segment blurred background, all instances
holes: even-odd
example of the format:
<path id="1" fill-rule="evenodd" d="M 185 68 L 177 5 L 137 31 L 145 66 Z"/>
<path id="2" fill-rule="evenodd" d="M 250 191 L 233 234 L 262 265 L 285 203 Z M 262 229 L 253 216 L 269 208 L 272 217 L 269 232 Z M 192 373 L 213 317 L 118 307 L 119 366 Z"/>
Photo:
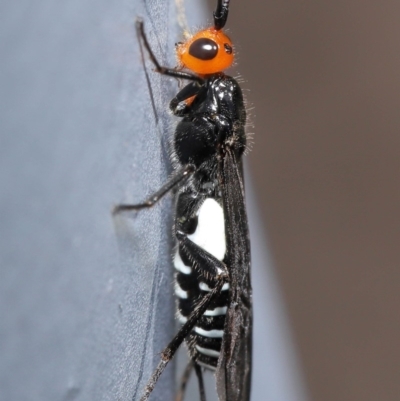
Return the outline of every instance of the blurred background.
<path id="1" fill-rule="evenodd" d="M 229 23 L 232 37 L 239 53 L 237 70 L 245 80 L 242 86 L 249 89 L 248 98 L 254 106 L 254 147 L 248 159 L 264 221 L 267 228 L 274 263 L 281 287 L 311 399 L 329 401 L 355 401 L 398 400 L 400 396 L 400 318 L 400 187 L 400 3 L 394 0 L 374 1 L 351 0 L 343 1 L 233 1 Z"/>

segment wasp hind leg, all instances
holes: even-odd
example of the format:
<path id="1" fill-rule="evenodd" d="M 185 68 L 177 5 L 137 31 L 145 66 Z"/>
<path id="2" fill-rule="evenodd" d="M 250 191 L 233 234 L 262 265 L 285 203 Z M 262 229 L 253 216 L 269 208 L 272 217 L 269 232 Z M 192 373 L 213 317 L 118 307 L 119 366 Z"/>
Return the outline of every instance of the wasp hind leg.
<path id="1" fill-rule="evenodd" d="M 147 384 L 143 395 L 140 401 L 147 401 L 156 384 L 157 381 L 167 365 L 169 363 L 184 340 L 191 331 L 205 311 L 212 300 L 220 293 L 225 281 L 226 280 L 220 278 L 217 282 L 216 286 L 205 296 L 201 300 L 188 318 L 187 322 L 183 325 L 176 335 L 168 345 L 161 353 L 161 360 L 156 368 Z"/>
<path id="2" fill-rule="evenodd" d="M 183 233 L 177 232 L 178 241 L 185 246 L 187 251 L 190 252 L 194 261 L 202 265 L 201 273 L 212 282 L 213 287 L 197 304 L 193 312 L 189 315 L 185 324 L 180 329 L 176 335 L 161 354 L 161 360 L 152 375 L 145 389 L 144 394 L 140 401 L 147 401 L 149 396 L 153 390 L 157 381 L 167 365 L 174 355 L 184 340 L 190 333 L 215 297 L 220 294 L 224 285 L 228 281 L 228 276 L 226 266 L 207 252 L 203 250 L 191 241 Z M 200 367 L 194 360 L 193 362 L 199 382 L 201 401 L 205 401 L 205 395 L 202 374 Z"/>
<path id="3" fill-rule="evenodd" d="M 202 269 L 198 269 L 200 276 L 206 278 L 212 287 L 208 293 L 198 302 L 195 308 L 187 318 L 186 322 L 180 329 L 176 335 L 161 354 L 161 360 L 152 375 L 145 388 L 144 393 L 140 401 L 147 401 L 157 382 L 162 373 L 175 354 L 182 343 L 203 315 L 212 301 L 220 294 L 224 285 L 229 278 L 226 266 L 212 255 L 187 238 L 187 235 L 177 230 L 176 236 L 180 246 L 183 246 L 185 252 L 190 253 L 192 260 Z M 140 205 L 120 205 L 118 210 L 133 210 L 151 206 L 170 190 L 176 186 L 183 180 L 182 171 L 166 184 L 146 202 Z M 193 364 L 198 378 L 201 401 L 206 401 L 205 396 L 204 385 L 202 373 L 200 366 L 193 360 Z M 186 375 L 189 376 L 190 372 L 185 373 L 181 386 L 182 398 L 186 385 Z M 188 366 L 186 370 L 192 370 Z"/>
<path id="4" fill-rule="evenodd" d="M 180 246 L 182 246 L 184 252 L 187 254 L 197 267 L 196 271 L 198 272 L 200 276 L 205 278 L 206 280 L 217 281 L 220 277 L 227 281 L 229 276 L 227 266 L 211 254 L 189 239 L 185 233 L 178 231 L 176 234 Z"/>
<path id="5" fill-rule="evenodd" d="M 206 401 L 206 398 L 204 384 L 202 371 L 200 365 L 199 366 L 196 362 L 194 365 L 196 374 L 198 379 L 200 396 L 200 401 Z"/>
<path id="6" fill-rule="evenodd" d="M 175 401 L 183 401 L 183 400 L 188 382 L 190 378 L 194 364 L 193 360 L 190 360 L 185 369 L 183 373 L 181 378 L 179 390 L 175 398 Z"/>
<path id="7" fill-rule="evenodd" d="M 202 371 L 200 366 L 194 361 L 190 360 L 185 369 L 182 375 L 179 390 L 175 399 L 175 401 L 183 401 L 184 399 L 186 388 L 191 374 L 194 366 L 198 381 L 199 385 L 200 401 L 206 401 L 205 391 Z"/>

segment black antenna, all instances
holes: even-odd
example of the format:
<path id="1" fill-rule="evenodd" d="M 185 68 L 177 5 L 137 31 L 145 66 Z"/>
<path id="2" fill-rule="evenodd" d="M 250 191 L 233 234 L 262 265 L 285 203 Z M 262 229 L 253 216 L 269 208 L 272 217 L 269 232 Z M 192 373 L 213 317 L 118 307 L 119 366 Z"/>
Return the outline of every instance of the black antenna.
<path id="1" fill-rule="evenodd" d="M 221 30 L 225 25 L 227 20 L 229 9 L 229 4 L 230 0 L 218 0 L 218 2 L 216 10 L 213 14 L 214 18 L 214 26 L 216 30 Z"/>

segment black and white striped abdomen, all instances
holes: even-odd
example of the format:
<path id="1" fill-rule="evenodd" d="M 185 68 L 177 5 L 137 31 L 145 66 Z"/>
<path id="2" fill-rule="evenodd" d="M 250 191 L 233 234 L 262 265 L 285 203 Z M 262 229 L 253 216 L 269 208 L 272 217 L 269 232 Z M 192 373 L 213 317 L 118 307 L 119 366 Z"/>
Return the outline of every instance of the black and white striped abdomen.
<path id="1" fill-rule="evenodd" d="M 186 340 L 192 358 L 204 366 L 212 369 L 216 368 L 221 346 L 228 303 L 229 290 L 229 283 L 223 285 L 222 293 L 213 300 Z M 193 217 L 192 233 L 188 234 L 189 239 L 221 261 L 225 258 L 226 251 L 225 226 L 223 208 L 214 198 L 206 198 Z M 174 261 L 176 272 L 175 292 L 178 300 L 178 319 L 184 324 L 198 301 L 210 291 L 212 287 L 211 281 L 199 276 L 197 270 L 193 268 L 193 264 L 190 257 L 178 243 Z"/>

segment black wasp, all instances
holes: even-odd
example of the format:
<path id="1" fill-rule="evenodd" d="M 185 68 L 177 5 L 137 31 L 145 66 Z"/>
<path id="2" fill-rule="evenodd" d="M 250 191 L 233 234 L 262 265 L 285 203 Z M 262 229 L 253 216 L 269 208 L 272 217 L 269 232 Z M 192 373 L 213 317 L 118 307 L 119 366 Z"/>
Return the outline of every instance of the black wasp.
<path id="1" fill-rule="evenodd" d="M 184 373 L 178 399 L 182 399 L 187 380 L 193 367 L 198 377 L 201 401 L 205 401 L 202 368 L 216 371 L 217 389 L 219 401 L 249 401 L 250 395 L 252 340 L 252 295 L 250 279 L 250 250 L 248 226 L 245 205 L 242 166 L 242 156 L 246 146 L 245 122 L 246 115 L 241 88 L 235 79 L 222 73 L 233 63 L 234 55 L 232 42 L 222 31 L 228 18 L 229 0 L 219 0 L 214 15 L 214 26 L 198 32 L 186 41 L 177 43 L 176 51 L 179 62 L 178 68 L 167 68 L 159 64 L 148 43 L 142 21 L 138 21 L 140 36 L 158 73 L 190 81 L 170 102 L 170 108 L 175 115 L 182 118 L 176 128 L 173 140 L 173 154 L 172 161 L 175 172 L 172 178 L 143 204 L 116 206 L 114 213 L 151 207 L 168 192 L 174 191 L 176 196 L 175 232 L 177 242 L 174 263 L 176 274 L 175 288 L 179 320 L 183 325 L 177 334 L 163 351 L 160 362 L 145 388 L 141 401 L 147 400 L 162 372 L 184 340 L 189 348 L 190 361 Z"/>

